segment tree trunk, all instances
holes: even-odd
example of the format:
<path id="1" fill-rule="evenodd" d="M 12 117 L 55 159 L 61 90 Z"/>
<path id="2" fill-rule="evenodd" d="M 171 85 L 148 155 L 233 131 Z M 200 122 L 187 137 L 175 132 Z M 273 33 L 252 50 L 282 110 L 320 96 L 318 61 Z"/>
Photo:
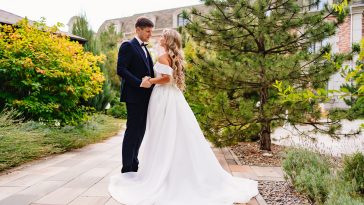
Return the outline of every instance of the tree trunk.
<path id="1" fill-rule="evenodd" d="M 260 149 L 263 150 L 271 151 L 271 142 L 270 133 L 271 135 L 270 122 L 271 122 L 267 117 L 265 113 L 264 107 L 268 100 L 268 88 L 264 83 L 260 91 L 260 98 L 261 104 L 259 108 L 260 116 L 260 121 L 262 128 L 261 126 L 260 135 Z M 264 76 L 264 70 L 262 73 L 262 76 Z"/>
<path id="2" fill-rule="evenodd" d="M 262 126 L 260 134 L 260 149 L 263 150 L 271 151 L 271 138 L 270 136 L 271 132 L 270 127 L 270 123 L 269 121 L 265 121 L 265 122 L 261 124 Z"/>

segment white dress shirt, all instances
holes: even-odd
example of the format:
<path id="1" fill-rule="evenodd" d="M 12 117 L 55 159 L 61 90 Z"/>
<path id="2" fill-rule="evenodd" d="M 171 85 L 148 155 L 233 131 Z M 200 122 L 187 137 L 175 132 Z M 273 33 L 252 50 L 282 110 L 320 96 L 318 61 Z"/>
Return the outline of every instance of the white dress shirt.
<path id="1" fill-rule="evenodd" d="M 144 43 L 141 39 L 140 41 L 140 37 L 139 39 L 138 36 L 135 36 L 135 37 L 138 41 L 140 45 L 143 43 Z M 147 59 L 147 52 L 145 47 L 143 46 L 141 46 L 146 56 Z"/>

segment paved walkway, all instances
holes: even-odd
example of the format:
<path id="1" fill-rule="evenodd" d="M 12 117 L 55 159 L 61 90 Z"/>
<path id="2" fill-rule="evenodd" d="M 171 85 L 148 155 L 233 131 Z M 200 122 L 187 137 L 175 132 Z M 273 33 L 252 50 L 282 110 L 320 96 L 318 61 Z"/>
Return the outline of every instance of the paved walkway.
<path id="1" fill-rule="evenodd" d="M 111 198 L 107 190 L 109 177 L 120 172 L 120 152 L 122 135 L 118 135 L 103 142 L 91 145 L 84 148 L 31 163 L 16 169 L 7 174 L 0 175 L 0 205 L 100 205 L 121 205 Z M 220 149 L 213 148 L 215 154 L 224 168 L 235 176 L 240 176 L 258 180 L 284 180 L 281 169 L 279 168 L 269 168 L 250 166 L 244 166 L 240 165 L 233 153 L 227 148 Z M 262 205 L 266 204 L 259 194 L 255 199 L 253 199 L 247 204 L 252 205 Z"/>

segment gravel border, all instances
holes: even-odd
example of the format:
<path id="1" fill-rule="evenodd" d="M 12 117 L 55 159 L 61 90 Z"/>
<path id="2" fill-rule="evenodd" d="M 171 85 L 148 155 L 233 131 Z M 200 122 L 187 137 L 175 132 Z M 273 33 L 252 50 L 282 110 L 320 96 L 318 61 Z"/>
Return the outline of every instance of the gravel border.
<path id="1" fill-rule="evenodd" d="M 265 201 L 267 205 L 313 205 L 313 203 L 310 203 L 309 199 L 295 191 L 294 187 L 291 186 L 289 182 L 275 181 L 258 181 L 258 185 L 260 194 L 261 194 Z"/>

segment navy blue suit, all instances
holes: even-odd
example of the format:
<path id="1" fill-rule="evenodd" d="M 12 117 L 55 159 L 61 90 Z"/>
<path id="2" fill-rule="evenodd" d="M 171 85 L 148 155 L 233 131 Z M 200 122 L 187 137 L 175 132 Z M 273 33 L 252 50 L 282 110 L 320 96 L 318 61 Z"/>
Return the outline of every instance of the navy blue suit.
<path id="1" fill-rule="evenodd" d="M 148 76 L 154 77 L 153 66 L 153 62 L 147 48 L 147 58 L 141 46 L 136 38 L 129 41 L 123 42 L 119 49 L 117 67 L 117 74 L 122 77 L 121 90 L 121 95 L 120 102 L 126 102 L 127 112 L 127 127 L 124 136 L 122 151 L 122 157 L 123 167 L 121 172 L 126 172 L 137 171 L 139 162 L 138 159 L 138 154 L 140 146 L 142 142 L 146 127 L 146 121 L 148 105 L 150 97 L 153 87 L 149 88 L 141 88 L 140 86 L 143 77 Z"/>

